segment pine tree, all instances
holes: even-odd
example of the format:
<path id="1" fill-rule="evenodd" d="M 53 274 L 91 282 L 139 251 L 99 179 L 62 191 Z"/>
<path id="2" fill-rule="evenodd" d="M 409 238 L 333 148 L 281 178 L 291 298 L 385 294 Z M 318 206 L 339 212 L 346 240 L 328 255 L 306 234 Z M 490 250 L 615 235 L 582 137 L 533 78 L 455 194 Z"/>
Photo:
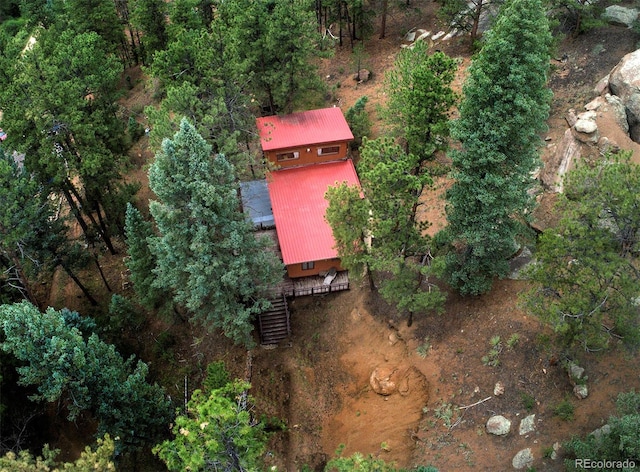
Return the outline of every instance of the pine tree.
<path id="1" fill-rule="evenodd" d="M 432 272 L 430 264 L 430 239 L 424 232 L 429 223 L 418 219 L 419 200 L 423 189 L 432 183 L 431 177 L 420 168 L 419 159 L 411 154 L 407 154 L 389 138 L 370 140 L 364 138 L 358 170 L 365 199 L 361 199 L 357 188 L 342 185 L 329 189 L 327 196 L 329 203 L 326 217 L 332 228 L 338 251 L 345 268 L 359 272 L 365 267 L 369 274 L 371 287 L 373 288 L 372 271 L 382 274 L 379 293 L 388 301 L 409 314 L 408 323 L 412 324 L 412 314 L 431 311 L 439 313 L 444 302 L 444 295 L 427 279 Z M 369 244 L 368 238 L 373 236 L 373 243 Z"/>
<path id="2" fill-rule="evenodd" d="M 536 254 L 536 264 L 531 266 L 529 274 L 534 286 L 526 297 L 526 305 L 530 311 L 552 326 L 563 349 L 578 346 L 585 350 L 599 350 L 608 345 L 614 332 L 616 340 L 621 339 L 627 346 L 636 347 L 640 344 L 640 323 L 637 306 L 640 277 L 637 267 L 640 244 L 640 166 L 629 161 L 630 152 L 618 157 L 607 156 L 595 166 L 583 163 L 567 174 L 563 195 L 559 198 L 558 209 L 561 216 L 558 225 L 545 231 L 540 238 Z"/>
<path id="3" fill-rule="evenodd" d="M 174 294 L 174 300 L 188 310 L 195 320 L 210 328 L 222 328 L 225 334 L 236 342 L 252 345 L 251 331 L 254 316 L 266 309 L 269 304 L 265 296 L 269 288 L 277 284 L 282 276 L 282 266 L 268 249 L 269 242 L 256 237 L 241 211 L 238 196 L 238 188 L 233 167 L 223 155 L 212 155 L 211 148 L 187 121 L 183 120 L 173 140 L 166 139 L 149 170 L 150 186 L 160 201 L 150 201 L 150 210 L 161 236 L 151 239 L 151 250 L 157 260 L 155 272 L 157 287 L 169 290 Z"/>
<path id="4" fill-rule="evenodd" d="M 120 170 L 123 162 L 123 124 L 117 117 L 117 86 L 122 67 L 114 56 L 105 53 L 103 40 L 94 32 L 78 34 L 71 30 L 61 31 L 54 28 L 41 31 L 34 46 L 13 59 L 13 63 L 0 90 L 3 112 L 3 126 L 8 135 L 7 146 L 25 153 L 26 166 L 43 186 L 48 186 L 63 196 L 84 232 L 89 243 L 94 245 L 98 239 L 104 242 L 112 253 L 116 252 L 110 236 L 119 233 L 123 225 L 125 207 L 123 200 Z"/>
<path id="5" fill-rule="evenodd" d="M 140 361 L 134 364 L 134 358 L 124 360 L 113 346 L 105 343 L 94 333 L 84 333 L 68 323 L 63 312 L 49 308 L 43 313 L 30 303 L 24 302 L 17 304 L 0 306 L 0 324 L 4 337 L 0 347 L 4 351 L 12 354 L 24 364 L 17 368 L 21 384 L 36 386 L 37 392 L 31 399 L 48 402 L 61 401 L 68 411 L 68 419 L 72 421 L 85 411 L 92 413 L 99 422 L 98 434 L 110 433 L 117 440 L 120 447 L 135 448 L 154 441 L 171 419 L 170 404 L 163 389 L 146 381 L 148 366 Z"/>
<path id="6" fill-rule="evenodd" d="M 526 221 L 534 202 L 530 192 L 534 182 L 532 173 L 539 164 L 538 149 L 541 143 L 539 134 L 545 127 L 551 93 L 546 85 L 549 66 L 551 37 L 545 12 L 539 0 L 511 0 L 504 5 L 492 30 L 487 33 L 485 45 L 472 63 L 463 91 L 464 97 L 460 107 L 460 118 L 453 123 L 452 136 L 461 142 L 461 149 L 452 153 L 454 184 L 447 193 L 447 208 L 448 226 L 443 239 L 452 243 L 452 251 L 446 259 L 449 282 L 464 294 L 478 294 L 490 290 L 494 276 L 503 277 L 508 273 L 508 259 L 518 248 L 517 238 L 526 233 Z"/>
<path id="7" fill-rule="evenodd" d="M 246 396 L 246 391 L 250 388 L 250 384 L 238 380 L 207 394 L 199 390 L 195 391 L 184 414 L 177 417 L 172 431 L 174 438 L 156 446 L 153 451 L 164 461 L 170 471 L 198 470 L 245 471 L 261 470 L 262 458 L 268 437 L 264 422 L 254 420 L 249 409 L 251 398 Z"/>
<path id="8" fill-rule="evenodd" d="M 147 65 L 151 64 L 154 52 L 165 48 L 168 41 L 166 18 L 167 3 L 161 0 L 132 0 L 132 5 L 131 18 L 133 25 L 143 33 L 141 40 L 141 44 L 143 59 L 143 63 Z"/>
<path id="9" fill-rule="evenodd" d="M 433 159 L 436 153 L 447 149 L 449 133 L 449 112 L 457 97 L 451 87 L 457 67 L 455 61 L 442 52 L 428 53 L 428 43 L 424 41 L 417 41 L 412 49 L 402 49 L 396 59 L 394 67 L 386 76 L 386 90 L 389 97 L 384 115 L 393 132 L 404 140 L 406 152 L 418 157 L 420 162 Z"/>
<path id="10" fill-rule="evenodd" d="M 155 278 L 153 271 L 156 265 L 156 259 L 149 247 L 149 240 L 154 236 L 152 224 L 144 219 L 141 213 L 130 203 L 127 207 L 125 229 L 128 259 L 125 264 L 130 271 L 130 278 L 135 289 L 138 300 L 148 308 L 157 308 L 165 297 L 165 292 L 153 284 Z"/>

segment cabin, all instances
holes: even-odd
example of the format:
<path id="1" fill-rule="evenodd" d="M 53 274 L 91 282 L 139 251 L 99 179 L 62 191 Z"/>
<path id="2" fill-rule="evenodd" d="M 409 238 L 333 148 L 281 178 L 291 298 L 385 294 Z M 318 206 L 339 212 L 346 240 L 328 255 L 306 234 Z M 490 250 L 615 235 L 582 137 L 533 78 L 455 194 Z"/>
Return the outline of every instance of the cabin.
<path id="1" fill-rule="evenodd" d="M 349 126 L 340 108 L 332 107 L 284 115 L 269 116 L 257 118 L 256 123 L 265 159 L 278 168 L 283 168 L 323 163 L 347 158 L 348 150 L 348 145 L 354 138 Z"/>
<path id="2" fill-rule="evenodd" d="M 334 107 L 283 115 L 262 117 L 255 121 L 265 159 L 276 168 L 267 175 L 267 186 L 277 238 L 278 248 L 290 279 L 299 279 L 342 271 L 331 229 L 324 217 L 328 204 L 325 195 L 328 188 L 344 181 L 351 185 L 360 185 L 353 163 L 348 157 L 349 142 L 353 140 L 353 135 L 340 108 Z"/>
<path id="3" fill-rule="evenodd" d="M 308 166 L 283 169 L 270 173 L 267 181 L 279 247 L 289 278 L 293 279 L 318 275 L 328 272 L 332 269 L 342 271 L 331 228 L 324 218 L 328 203 L 325 197 L 326 190 L 337 183 L 346 182 L 350 185 L 360 185 L 352 160 L 347 159 Z"/>
<path id="4" fill-rule="evenodd" d="M 326 293 L 349 289 L 348 273 L 341 268 L 331 228 L 324 218 L 328 203 L 325 196 L 328 187 L 347 181 L 349 185 L 360 185 L 353 163 L 348 157 L 348 144 L 354 137 L 340 108 L 326 108 L 287 115 L 257 118 L 256 123 L 264 156 L 274 170 L 268 173 L 266 181 L 246 182 L 241 187 L 242 204 L 247 218 L 257 230 L 273 238 L 274 248 L 286 267 L 286 276 L 281 284 L 274 288 L 271 309 L 257 316 L 262 344 L 276 344 L 291 334 L 286 297 Z"/>

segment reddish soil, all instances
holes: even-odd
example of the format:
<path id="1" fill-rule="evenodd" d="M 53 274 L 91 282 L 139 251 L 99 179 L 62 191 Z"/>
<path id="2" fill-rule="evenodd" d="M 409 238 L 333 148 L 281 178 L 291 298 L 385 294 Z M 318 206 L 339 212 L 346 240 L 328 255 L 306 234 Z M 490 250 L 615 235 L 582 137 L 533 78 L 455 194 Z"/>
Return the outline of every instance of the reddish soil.
<path id="1" fill-rule="evenodd" d="M 554 443 L 564 441 L 574 434 L 583 434 L 600 426 L 613 411 L 615 397 L 621 392 L 640 388 L 636 356 L 628 355 L 616 346 L 607 353 L 581 355 L 577 360 L 586 370 L 590 395 L 585 401 L 571 397 L 571 384 L 547 338 L 550 332 L 519 308 L 518 297 L 527 287 L 526 281 L 499 281 L 488 295 L 466 299 L 450 293 L 444 314 L 416 316 L 412 327 L 365 285 L 354 281 L 350 291 L 291 300 L 292 337 L 276 349 L 255 348 L 251 376 L 257 413 L 284 420 L 287 431 L 274 433 L 265 460 L 282 471 L 321 470 L 341 443 L 345 445 L 344 454 L 361 453 L 375 455 L 403 467 L 433 464 L 441 471 L 510 470 L 512 457 L 521 449 L 531 446 L 537 470 L 562 471 L 561 461 L 544 457 Z M 188 393 L 200 385 L 206 363 L 223 358 L 233 376 L 246 376 L 246 353 L 215 333 L 211 334 L 170 317 L 150 320 L 123 332 L 124 348 L 151 362 L 152 373 L 177 399 L 184 396 L 184 378 L 188 378 Z M 555 92 L 544 158 L 551 153 L 568 126 L 563 118 L 571 107 L 579 111 L 593 96 L 591 89 L 627 53 L 634 49 L 634 36 L 623 28 L 607 27 L 559 44 L 555 68 L 550 83 Z M 434 1 L 413 1 L 409 10 L 393 11 L 388 20 L 386 39 L 377 39 L 377 33 L 364 45 L 368 56 L 364 65 L 374 73 L 367 83 L 356 84 L 348 45 L 322 64 L 321 71 L 332 94 L 328 105 L 334 104 L 346 111 L 361 95 L 367 95 L 375 133 L 383 132 L 377 111 L 384 100 L 383 73 L 392 66 L 405 32 L 414 27 L 437 32 Z M 434 232 L 446 223 L 441 195 L 448 183 L 446 177 L 438 177 L 433 190 L 424 195 L 423 214 Z M 470 55 L 464 40 L 455 39 L 432 45 L 458 59 L 462 67 L 455 86 L 459 90 Z M 50 296 L 50 304 L 86 310 L 76 289 L 62 281 Z M 368 380 L 376 368 L 392 372 L 399 389 L 388 397 L 374 393 Z M 501 414 L 512 420 L 512 432 L 504 438 L 487 435 L 484 424 L 492 414 Z M 132 153 L 137 165 L 128 178 L 144 181 L 150 151 L 144 139 Z M 110 267 L 112 287 L 121 290 L 122 255 L 101 258 Z M 494 335 L 501 338 L 500 366 L 490 367 L 482 363 Z M 567 398 L 575 407 L 575 420 L 563 421 L 552 412 L 557 404 Z M 518 420 L 531 413 L 536 413 L 536 431 L 525 436 L 518 436 Z M 143 83 L 133 80 L 136 111 L 148 103 Z M 92 287 L 103 300 L 109 295 L 94 275 Z M 503 395 L 493 396 L 494 386 L 499 380 L 506 387 Z M 517 334 L 519 341 L 509 348 L 506 340 Z M 171 333 L 172 342 L 163 341 L 163 333 Z M 149 198 L 148 189 L 140 197 L 141 203 Z M 551 207 L 546 208 L 549 218 L 553 217 Z"/>
<path id="2" fill-rule="evenodd" d="M 569 379 L 549 341 L 550 331 L 519 308 L 519 296 L 527 287 L 526 282 L 498 281 L 491 292 L 481 297 L 463 298 L 450 293 L 444 316 L 422 315 L 409 329 L 394 310 L 363 286 L 354 285 L 350 292 L 296 300 L 292 304 L 293 335 L 287 347 L 256 351 L 253 385 L 261 409 L 288 419 L 288 432 L 277 434 L 272 443 L 272 461 L 280 470 L 297 471 L 304 465 L 319 471 L 341 443 L 347 456 L 359 450 L 405 467 L 432 463 L 442 471 L 483 470 L 511 470 L 511 459 L 521 448 L 532 447 L 537 470 L 563 470 L 562 459 L 551 460 L 548 456 L 553 445 L 601 426 L 612 412 L 617 393 L 640 387 L 636 358 L 615 347 L 608 353 L 580 355 L 577 361 L 586 368 L 590 393 L 584 401 L 572 396 Z M 579 113 L 594 96 L 593 86 L 612 69 L 623 55 L 634 50 L 634 35 L 624 28 L 606 27 L 560 44 L 556 56 L 563 59 L 555 64 L 550 83 L 555 92 L 543 160 L 551 156 L 568 126 L 564 117 L 572 107 Z M 334 104 L 346 111 L 362 94 L 369 97 L 368 109 L 373 119 L 375 134 L 383 131 L 377 116 L 378 106 L 384 102 L 383 72 L 392 66 L 405 32 L 414 27 L 436 31 L 433 2 L 413 2 L 412 16 L 397 11 L 389 21 L 386 39 L 380 40 L 375 36 L 365 44 L 372 80 L 358 84 L 352 77 L 355 71 L 347 50 L 341 50 L 323 65 L 322 73 L 334 95 Z M 435 178 L 434 190 L 424 195 L 423 215 L 431 224 L 432 235 L 446 223 L 442 193 L 448 184 L 446 177 Z M 387 397 L 374 393 L 368 380 L 376 367 L 394 371 L 401 390 Z M 455 39 L 432 46 L 460 59 L 460 74 L 453 87 L 459 91 L 470 56 L 463 40 Z M 484 428 L 488 417 L 500 413 L 512 421 L 512 432 L 506 437 L 489 436 Z M 598 120 L 602 135 L 610 136 L 625 149 L 637 146 L 619 133 L 609 117 L 600 115 Z M 498 367 L 485 366 L 481 359 L 490 351 L 490 338 L 500 336 L 503 346 Z M 575 406 L 575 420 L 563 421 L 554 414 L 554 408 L 566 398 Z M 529 414 L 536 414 L 536 431 L 521 437 L 518 433 L 519 420 Z M 545 198 L 542 215 L 552 220 L 551 198 Z M 497 381 L 504 383 L 505 393 L 499 397 L 492 394 Z M 520 339 L 511 349 L 505 344 L 513 334 Z M 430 346 L 424 359 L 417 353 Z"/>

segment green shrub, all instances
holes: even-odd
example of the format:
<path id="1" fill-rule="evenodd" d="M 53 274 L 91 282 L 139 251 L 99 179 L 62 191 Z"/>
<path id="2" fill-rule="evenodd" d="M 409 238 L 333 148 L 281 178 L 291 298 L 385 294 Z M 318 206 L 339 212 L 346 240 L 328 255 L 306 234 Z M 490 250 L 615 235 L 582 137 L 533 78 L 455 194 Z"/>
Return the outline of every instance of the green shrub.
<path id="1" fill-rule="evenodd" d="M 622 393 L 618 396 L 616 403 L 617 416 L 611 417 L 607 424 L 608 428 L 601 430 L 596 434 L 589 434 L 583 438 L 575 437 L 563 445 L 569 458 L 565 462 L 566 469 L 572 471 L 583 469 L 576 468 L 574 458 L 582 458 L 600 461 L 637 461 L 640 456 L 640 393 L 632 392 Z M 603 471 L 612 469 L 593 468 L 594 471 Z M 622 468 L 619 470 L 632 470 Z"/>
<path id="2" fill-rule="evenodd" d="M 205 393 L 209 393 L 214 390 L 222 388 L 231 382 L 230 375 L 226 369 L 224 361 L 220 360 L 220 361 L 213 362 L 207 365 L 207 371 L 203 386 Z"/>
<path id="3" fill-rule="evenodd" d="M 568 399 L 564 399 L 564 400 L 557 404 L 554 409 L 554 414 L 564 421 L 571 421 L 574 419 L 574 415 L 575 407 L 572 402 Z"/>
<path id="4" fill-rule="evenodd" d="M 535 398 L 531 395 L 525 392 L 522 392 L 520 396 L 524 407 L 527 411 L 531 411 L 535 405 Z"/>

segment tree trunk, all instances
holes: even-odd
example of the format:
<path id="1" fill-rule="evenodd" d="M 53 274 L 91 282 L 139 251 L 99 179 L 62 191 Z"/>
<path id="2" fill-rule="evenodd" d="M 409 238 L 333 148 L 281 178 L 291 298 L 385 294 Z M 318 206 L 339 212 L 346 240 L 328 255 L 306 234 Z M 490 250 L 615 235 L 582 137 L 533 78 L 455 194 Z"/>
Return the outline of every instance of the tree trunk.
<path id="1" fill-rule="evenodd" d="M 476 8 L 475 10 L 471 33 L 471 38 L 472 44 L 477 39 L 478 29 L 480 18 L 481 13 L 483 6 L 483 0 L 477 0 Z"/>
<path id="2" fill-rule="evenodd" d="M 98 303 L 88 290 L 80 281 L 65 263 L 60 262 L 60 264 L 67 274 L 81 290 L 92 306 L 97 306 Z"/>
<path id="3" fill-rule="evenodd" d="M 388 0 L 383 0 L 382 5 L 381 26 L 380 34 L 379 39 L 384 39 L 386 34 L 386 24 L 388 5 Z"/>
<path id="4" fill-rule="evenodd" d="M 117 254 L 116 250 L 112 243 L 109 233 L 108 229 L 102 216 L 102 212 L 100 206 L 100 204 L 96 201 L 94 204 L 95 209 L 98 219 L 100 231 L 101 235 L 102 235 L 106 245 L 109 250 L 111 255 Z"/>
<path id="5" fill-rule="evenodd" d="M 73 198 L 71 194 L 69 186 L 72 187 L 72 184 L 66 179 L 61 189 L 66 200 L 73 214 L 80 226 L 87 240 L 92 243 L 94 237 L 90 234 L 88 225 L 82 216 L 81 212 Z"/>
<path id="6" fill-rule="evenodd" d="M 99 262 L 98 258 L 96 254 L 93 254 L 93 257 L 101 277 L 105 285 L 105 286 L 110 293 L 113 291 L 110 287 L 102 269 Z"/>
<path id="7" fill-rule="evenodd" d="M 370 267 L 369 263 L 366 263 L 366 270 L 369 283 L 369 287 L 371 292 L 373 292 L 377 290 L 377 289 L 373 275 L 373 273 Z"/>
<path id="8" fill-rule="evenodd" d="M 21 287 L 24 291 L 23 295 L 31 303 L 39 308 L 41 308 L 28 280 L 23 270 L 22 266 L 18 257 L 14 254 L 8 254 L 9 258 L 6 262 L 9 264 L 13 264 L 13 271 L 18 282 L 20 283 Z M 17 289 L 21 292 L 23 290 Z M 7 280 L 10 281 L 11 279 Z"/>
<path id="9" fill-rule="evenodd" d="M 341 47 L 343 46 L 342 33 L 342 6 L 343 2 L 341 0 L 338 4 L 339 12 L 338 11 L 339 27 L 339 46 Z"/>
<path id="10" fill-rule="evenodd" d="M 113 246 L 109 236 L 98 223 L 95 219 L 92 213 L 88 207 L 88 203 L 87 203 L 81 207 L 84 213 L 91 222 L 93 228 L 98 231 L 98 232 L 107 246 L 109 250 L 112 255 L 116 254 L 117 252 Z M 82 202 L 82 198 L 75 187 L 69 182 L 71 192 L 73 193 L 76 198 L 78 202 Z M 92 243 L 95 241 L 91 241 Z"/>

